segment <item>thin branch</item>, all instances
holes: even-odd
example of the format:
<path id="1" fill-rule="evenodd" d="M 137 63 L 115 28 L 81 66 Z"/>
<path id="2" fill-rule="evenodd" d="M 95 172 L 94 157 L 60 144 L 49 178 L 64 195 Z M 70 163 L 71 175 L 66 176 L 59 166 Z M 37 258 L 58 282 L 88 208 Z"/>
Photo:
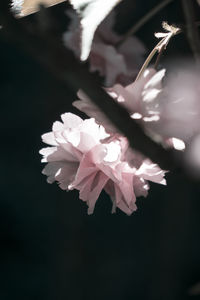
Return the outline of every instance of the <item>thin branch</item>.
<path id="1" fill-rule="evenodd" d="M 198 64 L 199 67 L 200 65 L 200 43 L 199 36 L 195 22 L 194 8 L 191 0 L 182 0 L 182 6 L 186 22 L 186 33 L 189 44 L 192 51 L 195 59 Z"/>
<path id="2" fill-rule="evenodd" d="M 136 78 L 137 81 L 140 78 L 144 72 L 148 67 L 151 61 L 155 55 L 158 51 L 158 47 L 161 46 L 161 45 L 163 42 L 165 38 L 164 37 L 161 41 L 160 40 L 158 44 L 157 42 L 157 44 L 150 53 L 142 66 Z"/>
<path id="3" fill-rule="evenodd" d="M 150 10 L 147 14 L 142 17 L 137 23 L 133 25 L 130 29 L 122 38 L 119 43 L 120 46 L 129 36 L 130 36 L 134 34 L 144 25 L 155 15 L 161 10 L 173 1 L 175 0 L 163 0 L 163 1 Z"/>

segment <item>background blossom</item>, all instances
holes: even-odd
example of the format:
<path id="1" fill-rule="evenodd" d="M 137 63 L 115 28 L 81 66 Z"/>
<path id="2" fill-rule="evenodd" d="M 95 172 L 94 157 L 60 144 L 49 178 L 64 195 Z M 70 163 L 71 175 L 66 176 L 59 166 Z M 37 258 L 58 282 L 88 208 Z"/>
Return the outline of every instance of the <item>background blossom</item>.
<path id="1" fill-rule="evenodd" d="M 145 52 L 145 48 L 141 42 L 135 37 L 130 37 L 120 45 L 117 44 L 121 41 L 121 37 L 115 33 L 112 29 L 114 22 L 115 14 L 112 12 L 99 26 L 95 34 L 91 49 L 91 52 L 89 56 L 90 68 L 90 72 L 98 71 L 100 75 L 105 77 L 105 86 L 112 86 L 114 83 L 119 82 L 123 84 L 127 84 L 131 82 L 136 76 L 143 61 L 143 57 Z M 68 29 L 63 36 L 64 44 L 68 47 L 73 50 L 77 57 L 80 57 L 80 34 L 81 34 L 79 21 L 78 17 L 75 12 L 71 11 L 67 11 L 67 15 L 71 18 L 71 22 Z"/>

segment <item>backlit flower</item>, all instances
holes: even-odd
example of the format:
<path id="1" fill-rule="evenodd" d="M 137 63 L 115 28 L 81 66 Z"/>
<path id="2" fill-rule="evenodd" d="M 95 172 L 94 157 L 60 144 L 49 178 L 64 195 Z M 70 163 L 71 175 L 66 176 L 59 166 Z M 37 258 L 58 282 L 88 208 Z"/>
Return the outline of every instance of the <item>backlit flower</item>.
<path id="1" fill-rule="evenodd" d="M 61 116 L 62 122 L 54 122 L 52 132 L 42 135 L 43 141 L 51 146 L 43 149 L 40 152 L 43 156 L 42 162 L 48 163 L 43 170 L 43 174 L 47 175 L 47 180 L 50 184 L 56 181 L 63 190 L 70 190 L 75 189 L 79 190 L 79 197 L 88 204 L 88 213 L 90 214 L 94 211 L 95 204 L 100 194 L 103 189 L 110 195 L 113 205 L 112 211 L 115 212 L 117 206 L 128 215 L 136 210 L 136 196 L 147 196 L 149 187 L 148 180 L 163 184 L 165 184 L 164 173 L 159 167 L 137 153 L 133 151 L 131 155 L 132 165 L 127 162 L 126 157 L 128 142 L 126 138 L 119 135 L 113 135 L 107 134 L 103 126 L 98 125 L 93 118 L 84 120 L 74 114 L 66 113 Z"/>

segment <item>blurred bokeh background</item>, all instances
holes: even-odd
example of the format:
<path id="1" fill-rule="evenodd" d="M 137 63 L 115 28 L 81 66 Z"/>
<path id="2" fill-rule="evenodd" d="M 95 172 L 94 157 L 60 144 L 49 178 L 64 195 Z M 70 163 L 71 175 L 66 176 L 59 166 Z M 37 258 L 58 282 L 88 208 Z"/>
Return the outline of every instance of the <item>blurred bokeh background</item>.
<path id="1" fill-rule="evenodd" d="M 197 182 L 187 179 L 181 174 L 167 174 L 168 187 L 152 184 L 149 195 L 146 199 L 137 199 L 138 210 L 129 217 L 119 211 L 114 215 L 111 214 L 111 203 L 109 198 L 104 192 L 100 196 L 93 215 L 87 216 L 87 206 L 79 199 L 76 191 L 64 192 L 56 184 L 48 185 L 45 177 L 41 173 L 43 166 L 38 152 L 43 146 L 40 135 L 51 130 L 52 123 L 60 118 L 60 114 L 68 111 L 77 112 L 70 104 L 76 99 L 76 95 L 70 88 L 67 94 L 62 84 L 57 80 L 29 54 L 0 34 L 0 78 L 1 114 L 0 120 L 1 136 L 1 165 L 0 231 L 1 237 L 0 256 L 1 262 L 0 299 L 18 299 L 22 300 L 41 299 L 105 300 L 118 299 L 173 300 L 198 299 L 200 296 L 189 293 L 191 287 L 200 281 L 200 186 Z M 156 43 L 153 33 L 161 30 L 161 22 L 164 20 L 174 24 L 185 23 L 180 1 L 173 1 L 140 29 L 136 35 L 144 42 L 148 53 Z M 123 0 L 117 8 L 116 30 L 123 34 L 150 9 L 161 1 Z M 171 41 L 160 63 L 160 67 L 170 68 L 172 60 L 174 65 L 180 58 L 185 59 L 191 57 L 189 46 L 182 33 Z M 49 9 L 59 17 L 58 35 L 65 31 L 68 21 L 64 14 L 65 2 Z M 26 19 L 37 23 L 37 18 L 31 16 Z"/>

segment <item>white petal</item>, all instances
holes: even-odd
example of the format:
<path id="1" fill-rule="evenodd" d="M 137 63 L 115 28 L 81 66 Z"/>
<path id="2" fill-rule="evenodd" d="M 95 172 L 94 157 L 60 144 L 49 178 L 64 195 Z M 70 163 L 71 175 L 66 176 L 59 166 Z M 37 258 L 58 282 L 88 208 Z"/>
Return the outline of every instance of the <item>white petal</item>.
<path id="1" fill-rule="evenodd" d="M 65 128 L 75 128 L 79 126 L 81 123 L 82 125 L 83 120 L 78 116 L 72 113 L 66 113 L 61 115 L 61 118 L 64 124 Z"/>

